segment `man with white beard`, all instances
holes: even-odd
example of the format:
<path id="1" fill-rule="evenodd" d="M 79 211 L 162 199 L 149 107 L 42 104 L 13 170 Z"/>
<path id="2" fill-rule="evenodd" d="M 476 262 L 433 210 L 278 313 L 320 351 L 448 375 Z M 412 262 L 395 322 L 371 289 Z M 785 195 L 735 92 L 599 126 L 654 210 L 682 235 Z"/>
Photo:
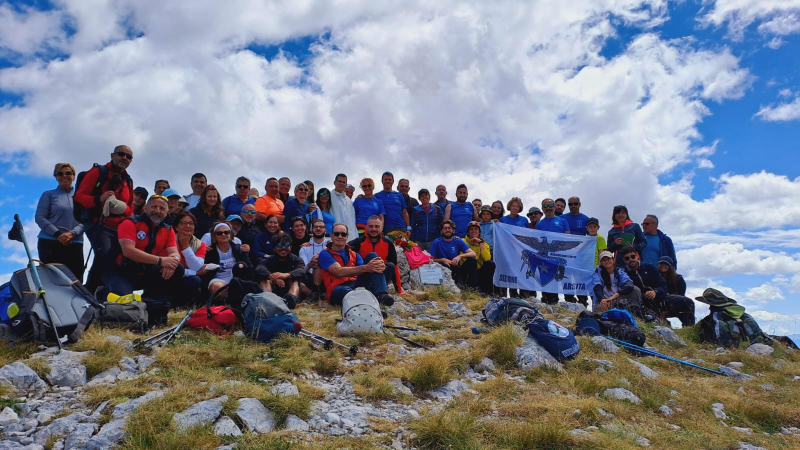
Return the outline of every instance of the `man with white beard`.
<path id="1" fill-rule="evenodd" d="M 175 234 L 171 226 L 163 222 L 168 213 L 167 198 L 160 195 L 153 195 L 148 200 L 143 214 L 127 218 L 118 225 L 118 236 L 122 254 L 117 255 L 115 267 L 107 267 L 103 276 L 104 287 L 98 299 L 104 302 L 109 292 L 122 296 L 130 294 L 135 290 L 144 289 L 142 298 L 159 299 L 170 298 L 179 293 L 184 275 L 184 268 L 181 264 Z"/>

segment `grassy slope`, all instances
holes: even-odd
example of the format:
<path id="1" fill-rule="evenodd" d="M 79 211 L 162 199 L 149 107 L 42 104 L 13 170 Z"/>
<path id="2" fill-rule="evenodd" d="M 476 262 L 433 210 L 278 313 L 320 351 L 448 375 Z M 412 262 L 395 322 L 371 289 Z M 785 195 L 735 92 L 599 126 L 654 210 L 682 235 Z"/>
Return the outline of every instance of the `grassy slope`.
<path id="1" fill-rule="evenodd" d="M 407 356 L 401 341 L 388 335 L 338 339 L 347 344 L 360 344 L 360 357 L 376 363 L 345 364 L 344 354 L 311 349 L 303 338 L 284 338 L 270 346 L 231 336 L 221 338 L 204 332 L 186 331 L 178 341 L 157 353 L 159 372 L 109 387 L 87 388 L 87 401 L 94 406 L 111 399 L 111 406 L 152 390 L 154 382 L 169 386 L 168 394 L 141 407 L 129 421 L 126 448 L 211 448 L 233 440 L 214 436 L 210 427 L 179 433 L 171 427 L 171 415 L 198 401 L 226 394 L 231 398 L 222 412 L 233 416 L 237 397 L 258 397 L 282 422 L 288 414 L 308 417 L 311 401 L 325 395 L 298 376 L 309 370 L 324 375 L 347 374 L 359 395 L 371 401 L 387 399 L 410 403 L 414 399 L 396 395 L 387 380 L 397 377 L 413 382 L 417 397 L 457 376 L 486 355 L 496 360 L 499 378 L 473 385 L 477 395 L 467 393 L 439 411 L 405 425 L 414 431 L 409 443 L 424 448 L 637 448 L 632 432 L 648 438 L 654 448 L 736 448 L 740 440 L 771 448 L 798 448 L 800 438 L 779 435 L 779 427 L 800 426 L 800 406 L 796 400 L 799 385 L 791 378 L 800 372 L 800 354 L 777 348 L 774 357 L 760 358 L 739 350 L 716 354 L 714 346 L 698 344 L 691 328 L 677 331 L 690 345 L 686 348 L 672 348 L 649 334 L 647 342 L 673 357 L 703 359 L 707 368 L 733 361 L 744 362 L 743 373 L 764 375 L 744 384 L 656 358 L 638 358 L 661 374 L 655 381 L 644 378 L 624 353 L 604 354 L 581 336 L 579 357 L 566 363 L 564 372 L 548 370 L 525 374 L 516 369 L 513 353 L 521 338 L 507 327 L 486 334 L 472 335 L 466 317 L 438 321 L 409 319 L 401 324 L 426 330 L 412 338 L 432 346 L 435 350 Z M 239 448 L 367 448 L 390 444 L 394 433 L 357 439 L 321 438 L 309 441 L 307 435 L 276 432 L 268 435 L 239 437 Z M 103 341 L 107 334 L 119 334 L 130 340 L 137 336 L 119 331 L 93 327 L 74 350 L 97 349 L 97 353 L 86 361 L 91 376 L 113 366 L 126 353 L 121 347 Z M 302 305 L 295 311 L 308 329 L 333 338 L 338 311 L 326 305 Z M 479 313 L 486 300 L 469 293 L 457 300 L 436 289 L 421 297 L 407 296 L 407 302 L 433 301 L 439 305 L 439 314 L 446 315 L 448 301 L 464 301 L 473 313 Z M 284 398 L 273 396 L 259 378 L 290 381 L 298 386 L 301 396 Z M 595 395 L 613 387 L 626 387 L 643 399 L 640 406 Z M 724 402 L 729 425 L 753 428 L 753 436 L 746 436 L 721 425 L 710 410 L 713 402 Z M 27 359 L 36 346 L 0 349 L 0 364 Z M 617 430 L 599 429 L 589 438 L 573 438 L 567 433 L 573 428 L 617 424 Z M 609 359 L 616 367 L 600 375 L 596 365 L 584 358 Z M 658 409 L 674 398 L 676 415 L 666 419 Z M 389 432 L 402 424 L 376 420 L 373 428 Z M 617 416 L 613 420 L 600 416 L 598 407 Z M 523 377 L 525 381 L 508 380 L 500 372 Z M 173 312 L 169 322 L 176 323 L 183 313 Z M 775 390 L 764 391 L 759 384 L 770 383 Z M 463 340 L 471 343 L 467 349 L 456 348 Z M 226 385 L 222 380 L 238 380 L 242 384 Z M 33 370 L 44 371 L 40 364 L 32 363 Z M 741 384 L 747 395 L 736 392 Z M 558 316 L 575 316 L 559 310 Z M 668 424 L 680 426 L 676 432 Z"/>

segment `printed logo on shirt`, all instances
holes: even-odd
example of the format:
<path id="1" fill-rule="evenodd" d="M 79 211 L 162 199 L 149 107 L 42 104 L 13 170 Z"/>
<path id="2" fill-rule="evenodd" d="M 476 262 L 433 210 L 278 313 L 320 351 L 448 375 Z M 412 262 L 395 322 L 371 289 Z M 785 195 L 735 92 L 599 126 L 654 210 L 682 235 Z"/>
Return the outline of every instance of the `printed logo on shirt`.
<path id="1" fill-rule="evenodd" d="M 141 230 L 137 232 L 137 239 L 140 240 L 145 240 L 147 236 L 145 232 L 146 231 Z"/>

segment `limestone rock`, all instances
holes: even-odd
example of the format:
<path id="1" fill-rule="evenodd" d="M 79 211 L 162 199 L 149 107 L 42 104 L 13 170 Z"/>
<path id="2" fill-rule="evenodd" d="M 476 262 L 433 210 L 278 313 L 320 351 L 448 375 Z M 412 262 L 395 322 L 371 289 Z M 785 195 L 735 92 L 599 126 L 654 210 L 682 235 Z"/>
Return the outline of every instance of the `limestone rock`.
<path id="1" fill-rule="evenodd" d="M 449 401 L 456 397 L 461 395 L 465 391 L 470 389 L 466 382 L 459 380 L 452 380 L 446 384 L 446 385 L 436 389 L 428 391 L 428 395 L 440 401 Z"/>
<path id="2" fill-rule="evenodd" d="M 274 395 L 277 395 L 281 397 L 294 396 L 300 396 L 297 386 L 287 382 L 279 384 L 270 388 L 270 392 Z"/>
<path id="3" fill-rule="evenodd" d="M 719 371 L 725 375 L 737 381 L 748 381 L 754 379 L 754 377 L 750 375 L 742 373 L 736 370 L 726 366 L 719 366 Z"/>
<path id="4" fill-rule="evenodd" d="M 45 427 L 40 428 L 36 431 L 34 439 L 36 443 L 43 445 L 49 441 L 51 441 L 61 437 L 65 437 L 73 431 L 77 424 L 91 421 L 89 416 L 79 413 L 75 413 L 68 416 L 56 419 L 50 424 Z"/>
<path id="5" fill-rule="evenodd" d="M 126 417 L 132 412 L 143 404 L 154 399 L 165 396 L 163 391 L 151 391 L 137 398 L 117 405 L 114 409 L 112 415 L 113 419 L 118 419 Z"/>
<path id="6" fill-rule="evenodd" d="M 557 304 L 557 307 L 563 309 L 572 313 L 578 314 L 584 311 L 586 311 L 586 307 L 579 303 L 561 302 Z"/>
<path id="7" fill-rule="evenodd" d="M 392 378 L 388 380 L 388 384 L 393 388 L 394 393 L 401 395 L 412 396 L 412 391 L 408 387 L 403 384 L 400 378 Z"/>
<path id="8" fill-rule="evenodd" d="M 618 353 L 620 349 L 618 346 L 609 340 L 602 336 L 594 336 L 591 340 L 592 344 L 603 350 L 605 352 L 614 353 Z"/>
<path id="9" fill-rule="evenodd" d="M 0 368 L 0 378 L 4 379 L 11 383 L 16 389 L 26 391 L 32 391 L 40 393 L 47 390 L 47 385 L 35 372 L 22 362 L 17 361 Z"/>
<path id="10" fill-rule="evenodd" d="M 309 424 L 305 421 L 294 415 L 288 415 L 286 419 L 285 426 L 286 431 L 309 431 Z"/>
<path id="11" fill-rule="evenodd" d="M 248 431 L 259 433 L 267 433 L 272 431 L 275 426 L 275 421 L 272 414 L 258 399 L 252 398 L 243 398 L 238 400 L 239 406 L 235 413 Z"/>
<path id="12" fill-rule="evenodd" d="M 620 400 L 626 400 L 636 404 L 640 404 L 642 403 L 641 399 L 630 391 L 624 388 L 615 388 L 611 389 L 606 389 L 603 394 L 604 396 Z"/>
<path id="13" fill-rule="evenodd" d="M 99 432 L 88 440 L 85 445 L 85 448 L 91 450 L 105 450 L 116 447 L 117 444 L 125 438 L 126 434 L 125 427 L 126 427 L 127 419 L 116 419 L 103 425 Z"/>
<path id="14" fill-rule="evenodd" d="M 80 423 L 75 426 L 74 430 L 70 433 L 65 442 L 64 448 L 71 449 L 82 448 L 85 443 L 87 443 L 98 429 L 98 425 L 94 423 Z"/>
<path id="15" fill-rule="evenodd" d="M 641 374 L 646 378 L 650 379 L 654 379 L 658 378 L 659 374 L 655 371 L 644 364 L 630 358 L 626 358 L 639 369 Z"/>
<path id="16" fill-rule="evenodd" d="M 0 413 L 0 426 L 4 427 L 9 425 L 16 424 L 20 422 L 19 418 L 16 412 L 12 409 L 6 406 Z"/>
<path id="17" fill-rule="evenodd" d="M 536 340 L 527 335 L 522 346 L 516 348 L 516 362 L 518 367 L 524 371 L 529 371 L 542 366 L 556 369 L 562 372 L 563 368 L 561 363 L 556 360 L 552 355 L 539 345 Z"/>
<path id="18" fill-rule="evenodd" d="M 175 424 L 179 431 L 184 431 L 192 427 L 200 425 L 208 425 L 214 422 L 219 416 L 222 409 L 222 404 L 229 398 L 226 396 L 220 397 L 200 402 L 173 416 L 172 422 Z"/>
<path id="19" fill-rule="evenodd" d="M 687 345 L 685 341 L 676 334 L 672 329 L 666 327 L 658 326 L 653 330 L 653 333 L 659 336 L 667 342 L 673 345 L 684 347 Z"/>
<path id="20" fill-rule="evenodd" d="M 232 436 L 236 437 L 242 435 L 242 432 L 233 420 L 227 416 L 223 416 L 215 423 L 214 430 L 214 434 L 218 436 Z"/>
<path id="21" fill-rule="evenodd" d="M 495 372 L 496 368 L 494 364 L 493 360 L 487 357 L 483 357 L 479 363 L 475 365 L 474 370 L 479 373 L 491 372 Z"/>
<path id="22" fill-rule="evenodd" d="M 471 315 L 471 314 L 467 308 L 463 303 L 457 302 L 448 302 L 448 311 L 447 315 L 451 317 L 467 317 Z"/>
<path id="23" fill-rule="evenodd" d="M 768 345 L 763 344 L 759 343 L 754 343 L 749 346 L 746 350 L 746 352 L 754 355 L 761 356 L 771 356 L 774 352 L 774 348 Z"/>
<path id="24" fill-rule="evenodd" d="M 49 363 L 50 373 L 46 376 L 49 383 L 54 386 L 62 386 L 71 387 L 82 386 L 87 383 L 87 372 L 86 368 L 82 363 L 83 358 L 90 352 L 72 352 L 64 349 L 61 353 L 51 357 Z"/>

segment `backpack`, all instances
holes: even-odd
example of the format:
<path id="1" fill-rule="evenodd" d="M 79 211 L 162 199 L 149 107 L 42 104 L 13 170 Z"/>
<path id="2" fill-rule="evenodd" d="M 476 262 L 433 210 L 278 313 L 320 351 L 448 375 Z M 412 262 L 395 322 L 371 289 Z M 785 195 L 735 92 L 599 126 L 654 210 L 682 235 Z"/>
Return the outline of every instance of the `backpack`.
<path id="1" fill-rule="evenodd" d="M 582 311 L 576 319 L 575 329 L 574 333 L 577 335 L 596 336 L 601 335 L 600 326 L 593 313 L 586 311 Z"/>
<path id="2" fill-rule="evenodd" d="M 214 293 L 209 299 L 205 306 L 195 311 L 187 321 L 186 326 L 195 329 L 207 330 L 219 335 L 225 334 L 233 328 L 239 321 L 238 313 L 228 305 L 224 305 L 212 306 L 212 303 L 225 291 L 229 289 L 230 283 Z"/>
<path id="3" fill-rule="evenodd" d="M 639 329 L 632 315 L 626 310 L 612 308 L 600 315 L 595 315 L 601 334 L 639 346 L 645 345 L 646 337 L 645 333 Z"/>
<path id="4" fill-rule="evenodd" d="M 383 333 L 383 318 L 378 300 L 372 293 L 364 288 L 359 287 L 345 295 L 342 302 L 342 319 L 337 325 L 337 330 L 340 335 L 347 336 L 358 334 L 378 334 Z"/>
<path id="5" fill-rule="evenodd" d="M 536 319 L 528 325 L 528 329 L 529 335 L 533 338 L 558 361 L 563 361 L 574 357 L 580 352 L 580 347 L 573 333 L 567 328 L 553 321 L 545 319 Z"/>
<path id="6" fill-rule="evenodd" d="M 280 334 L 285 333 L 297 335 L 302 327 L 296 316 L 291 312 L 282 298 L 271 292 L 246 294 L 241 305 L 241 312 L 245 335 L 259 342 L 269 342 Z"/>
<path id="7" fill-rule="evenodd" d="M 483 311 L 484 319 L 490 326 L 499 326 L 509 322 L 525 325 L 537 319 L 543 319 L 543 317 L 536 307 L 524 300 L 513 298 L 490 299 Z"/>
<path id="8" fill-rule="evenodd" d="M 714 343 L 726 347 L 738 347 L 741 342 L 772 344 L 772 339 L 762 332 L 758 324 L 753 317 L 744 312 L 744 308 L 738 305 L 732 305 L 725 307 L 718 307 L 712 306 L 710 314 L 699 322 L 699 333 L 701 340 Z"/>
<path id="9" fill-rule="evenodd" d="M 107 165 L 94 163 L 91 169 L 78 173 L 75 183 L 73 192 L 77 192 L 85 178 L 86 174 L 92 169 L 97 168 L 99 172 L 98 180 L 92 191 L 92 196 L 99 197 L 101 194 L 101 189 L 103 184 L 108 181 L 109 169 Z M 84 208 L 79 202 L 75 201 L 73 204 L 73 216 L 78 222 L 85 223 L 93 223 L 101 214 L 101 209 L 95 207 L 88 209 Z M 120 178 L 123 182 L 127 181 L 131 194 L 131 198 L 133 195 L 133 181 L 126 172 L 125 175 Z M 110 190 L 116 190 L 116 186 L 110 186 Z"/>
<path id="10" fill-rule="evenodd" d="M 50 310 L 50 315 L 46 311 L 43 300 L 37 296 L 29 268 L 16 271 L 12 276 L 10 282 L 0 286 L 0 292 L 5 292 L 0 298 L 0 308 L 4 311 L 0 316 L 0 338 L 12 341 L 22 340 L 47 341 L 66 334 L 69 342 L 77 342 L 93 321 L 97 311 L 95 306 L 99 306 L 94 297 L 80 282 L 68 268 L 61 264 L 48 264 L 35 266 Z M 54 323 L 50 322 L 51 315 Z M 52 333 L 55 326 L 56 333 Z"/>

